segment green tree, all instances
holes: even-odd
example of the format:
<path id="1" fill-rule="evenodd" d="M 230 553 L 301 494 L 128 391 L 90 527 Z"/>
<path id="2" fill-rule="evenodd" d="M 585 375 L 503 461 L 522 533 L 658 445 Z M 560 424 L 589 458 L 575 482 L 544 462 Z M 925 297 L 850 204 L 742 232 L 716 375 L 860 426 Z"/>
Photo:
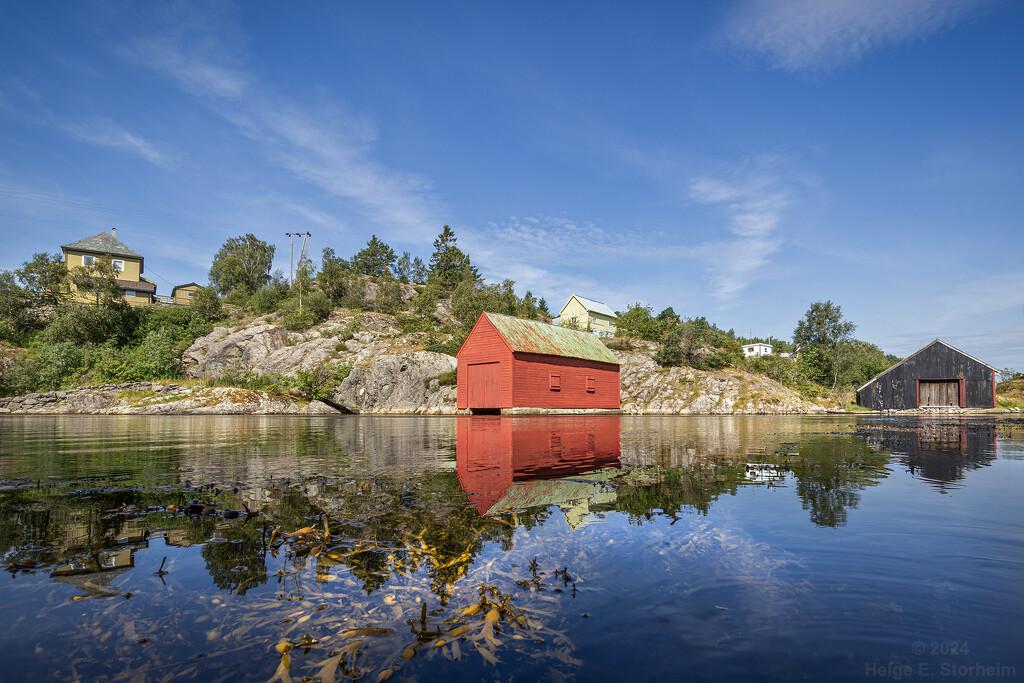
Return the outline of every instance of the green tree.
<path id="1" fill-rule="evenodd" d="M 340 305 L 350 284 L 351 277 L 350 264 L 344 258 L 337 257 L 333 249 L 324 247 L 322 254 L 321 267 L 317 282 L 318 286 L 328 297 L 333 305 Z"/>
<path id="2" fill-rule="evenodd" d="M 524 295 L 520 303 L 517 315 L 522 318 L 531 319 L 537 319 L 538 315 L 538 308 L 536 299 L 529 289 Z"/>
<path id="3" fill-rule="evenodd" d="M 434 251 L 430 260 L 430 266 L 429 279 L 439 284 L 444 290 L 449 291 L 456 287 L 461 280 L 468 279 L 479 281 L 479 275 L 475 268 L 471 265 L 469 257 L 457 247 L 457 238 L 449 226 L 445 225 L 440 233 L 433 243 Z"/>
<path id="4" fill-rule="evenodd" d="M 410 274 L 410 280 L 415 283 L 426 283 L 428 278 L 428 270 L 422 259 L 418 256 L 413 259 Z"/>
<path id="5" fill-rule="evenodd" d="M 645 306 L 637 302 L 630 305 L 625 312 L 617 312 L 616 328 L 618 336 L 639 338 L 657 342 L 661 336 L 661 326 L 657 320 L 652 317 L 652 310 L 650 306 Z"/>
<path id="6" fill-rule="evenodd" d="M 714 370 L 735 365 L 741 358 L 741 347 L 734 337 L 709 322 L 702 316 L 672 327 L 666 336 L 662 348 L 654 355 L 654 360 L 664 367 L 681 365 L 685 365 L 702 370 Z"/>
<path id="7" fill-rule="evenodd" d="M 111 307 L 124 303 L 124 292 L 118 283 L 118 272 L 113 268 L 111 256 L 107 255 L 96 258 L 91 265 L 76 267 L 70 270 L 71 281 L 80 295 L 92 297 L 97 307 Z"/>
<path id="8" fill-rule="evenodd" d="M 72 294 L 69 271 L 62 255 L 58 254 L 35 253 L 31 260 L 24 262 L 21 268 L 14 273 L 23 286 L 32 296 L 35 304 L 55 306 L 66 301 L 70 300 Z"/>
<path id="9" fill-rule="evenodd" d="M 412 276 L 413 263 L 411 253 L 406 251 L 396 260 L 394 271 L 394 276 L 403 283 L 409 283 Z"/>
<path id="10" fill-rule="evenodd" d="M 831 385 L 833 392 L 837 387 L 843 370 L 853 333 L 856 328 L 855 324 L 843 318 L 841 308 L 829 300 L 825 302 L 814 302 L 799 322 L 794 332 L 793 339 L 799 350 L 799 362 L 806 375 L 812 380 L 826 386 Z"/>
<path id="11" fill-rule="evenodd" d="M 0 270 L 0 340 L 15 342 L 34 326 L 36 318 L 32 313 L 32 298 L 30 293 L 19 287 L 15 279 L 15 275 L 11 270 Z"/>
<path id="12" fill-rule="evenodd" d="M 412 302 L 412 308 L 414 313 L 419 316 L 426 318 L 432 317 L 436 313 L 437 307 L 437 285 L 427 285 L 423 290 Z"/>
<path id="13" fill-rule="evenodd" d="M 538 303 L 538 312 L 549 318 L 553 317 L 551 312 L 548 307 L 548 303 L 547 303 L 545 298 L 542 297 Z"/>
<path id="14" fill-rule="evenodd" d="M 386 273 L 390 275 L 397 257 L 392 248 L 374 235 L 372 235 L 365 248 L 356 254 L 352 260 L 357 270 L 366 275 L 378 277 Z"/>
<path id="15" fill-rule="evenodd" d="M 234 290 L 248 297 L 271 281 L 270 272 L 276 247 L 257 238 L 251 233 L 243 236 L 230 238 L 222 246 L 214 258 L 209 274 L 210 282 L 221 296 Z"/>
<path id="16" fill-rule="evenodd" d="M 376 289 L 373 301 L 373 310 L 380 313 L 393 314 L 402 308 L 401 287 L 399 281 L 392 277 L 389 272 L 386 272 L 376 279 Z"/>
<path id="17" fill-rule="evenodd" d="M 451 313 L 460 323 L 464 330 L 469 330 L 475 323 L 481 313 L 485 311 L 495 311 L 500 305 L 500 298 L 494 286 L 483 287 L 469 279 L 459 282 L 451 296 Z"/>
<path id="18" fill-rule="evenodd" d="M 289 286 L 281 270 L 277 270 L 266 284 L 252 294 L 248 301 L 248 306 L 255 315 L 264 315 L 272 313 L 278 310 L 284 300 L 289 296 Z"/>

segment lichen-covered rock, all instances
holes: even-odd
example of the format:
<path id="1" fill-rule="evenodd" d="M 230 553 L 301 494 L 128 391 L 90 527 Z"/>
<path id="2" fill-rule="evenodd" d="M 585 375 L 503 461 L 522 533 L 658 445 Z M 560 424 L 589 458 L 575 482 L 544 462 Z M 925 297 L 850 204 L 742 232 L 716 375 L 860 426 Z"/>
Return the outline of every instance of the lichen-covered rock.
<path id="1" fill-rule="evenodd" d="M 224 387 L 194 387 L 171 384 L 132 383 L 128 384 L 84 387 L 64 392 L 51 392 L 39 395 L 31 402 L 26 402 L 24 398 L 3 400 L 0 411 L 12 413 L 43 414 L 161 414 L 173 415 L 196 414 L 310 414 L 335 413 L 334 409 L 319 401 L 301 402 L 288 397 L 273 396 L 263 391 Z"/>
<path id="2" fill-rule="evenodd" d="M 325 401 L 342 410 L 357 413 L 393 413 L 452 414 L 456 412 L 454 386 L 441 386 L 437 380 L 439 376 L 456 368 L 456 358 L 444 354 L 423 351 L 383 356 L 367 366 L 355 367 L 344 381 Z"/>
<path id="3" fill-rule="evenodd" d="M 192 376 L 217 376 L 234 369 L 253 369 L 257 366 L 264 366 L 275 352 L 285 347 L 288 337 L 288 331 L 275 325 L 265 323 L 235 328 L 217 327 L 209 334 L 197 339 L 184 355 L 183 364 L 186 372 Z"/>
<path id="4" fill-rule="evenodd" d="M 700 371 L 689 368 L 662 368 L 653 360 L 651 351 L 613 351 L 620 362 L 621 398 L 623 412 L 631 414 L 789 414 L 824 413 L 826 408 L 805 399 L 796 392 L 764 376 L 733 369 L 713 372 Z"/>

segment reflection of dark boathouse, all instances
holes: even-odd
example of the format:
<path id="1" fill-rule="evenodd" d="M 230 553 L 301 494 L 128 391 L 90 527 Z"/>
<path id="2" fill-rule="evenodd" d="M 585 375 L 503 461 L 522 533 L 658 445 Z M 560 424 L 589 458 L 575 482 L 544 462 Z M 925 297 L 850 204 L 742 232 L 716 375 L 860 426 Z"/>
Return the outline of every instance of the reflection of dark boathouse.
<path id="1" fill-rule="evenodd" d="M 481 515 L 501 511 L 508 507 L 519 508 L 557 504 L 593 497 L 601 492 L 604 475 L 596 475 L 591 481 L 586 473 L 611 467 L 620 468 L 620 418 L 616 416 L 546 416 L 508 417 L 469 416 L 457 418 L 456 472 L 461 486 Z"/>
<path id="2" fill-rule="evenodd" d="M 931 407 L 989 408 L 995 407 L 995 368 L 938 339 L 872 379 L 857 390 L 857 398 L 860 405 L 876 410 L 894 409 L 898 410 Z"/>
<path id="3" fill-rule="evenodd" d="M 891 453 L 914 475 L 935 485 L 941 491 L 947 490 L 949 485 L 964 479 L 969 471 L 988 466 L 997 458 L 997 442 L 998 423 L 993 419 L 960 417 L 956 422 L 947 418 L 919 417 L 912 423 L 890 423 L 868 424 L 858 430 L 873 448 Z"/>
<path id="4" fill-rule="evenodd" d="M 469 408 L 477 412 L 523 407 L 578 409 L 620 409 L 619 363 L 613 354 L 594 334 L 487 312 L 480 316 L 458 352 L 457 405 L 459 409 Z"/>

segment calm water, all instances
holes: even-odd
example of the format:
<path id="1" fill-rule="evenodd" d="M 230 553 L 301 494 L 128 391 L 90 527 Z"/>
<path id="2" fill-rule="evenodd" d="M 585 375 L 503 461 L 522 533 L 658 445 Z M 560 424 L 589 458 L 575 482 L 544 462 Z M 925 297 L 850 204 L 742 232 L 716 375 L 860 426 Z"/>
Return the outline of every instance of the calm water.
<path id="1" fill-rule="evenodd" d="M 1024 495 L 1024 420 L 1003 418 L 757 417 L 460 417 L 456 418 L 288 417 L 26 417 L 0 417 L 0 551 L 6 571 L 0 578 L 0 680 L 58 680 L 407 680 L 1024 680 Z"/>

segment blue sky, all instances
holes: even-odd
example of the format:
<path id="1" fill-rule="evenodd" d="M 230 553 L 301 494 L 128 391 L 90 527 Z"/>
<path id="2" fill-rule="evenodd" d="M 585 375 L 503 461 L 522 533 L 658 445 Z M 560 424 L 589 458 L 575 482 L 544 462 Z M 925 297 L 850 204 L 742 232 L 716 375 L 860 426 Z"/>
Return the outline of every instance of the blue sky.
<path id="1" fill-rule="evenodd" d="M 146 257 L 146 273 L 165 294 L 175 284 L 205 280 L 213 255 L 226 238 L 249 232 L 278 246 L 277 266 L 288 271 L 288 232 L 309 231 L 314 256 L 327 246 L 348 257 L 374 234 L 427 260 L 440 227 L 448 223 L 487 279 L 511 278 L 558 308 L 573 291 L 621 310 L 634 301 L 708 319 L 741 333 L 787 338 L 812 301 L 832 299 L 858 327 L 856 335 L 902 357 L 938 337 L 998 367 L 1024 368 L 1024 190 L 1024 3 L 993 0 L 757 0 L 713 3 L 493 2 L 2 3 L 0 14 L 0 267 L 15 268 L 32 255 L 116 226 L 120 239 Z"/>

